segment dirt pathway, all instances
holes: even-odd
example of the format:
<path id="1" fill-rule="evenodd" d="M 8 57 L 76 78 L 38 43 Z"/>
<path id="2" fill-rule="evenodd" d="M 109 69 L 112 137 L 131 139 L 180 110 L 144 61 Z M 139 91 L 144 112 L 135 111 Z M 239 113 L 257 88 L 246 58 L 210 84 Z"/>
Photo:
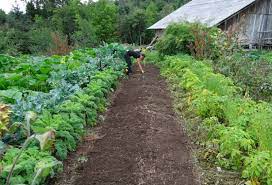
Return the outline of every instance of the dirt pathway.
<path id="1" fill-rule="evenodd" d="M 171 107 L 171 99 L 165 82 L 159 75 L 159 70 L 153 66 L 147 65 L 145 68 L 146 72 L 143 76 L 139 74 L 135 74 L 128 79 L 130 80 L 124 80 L 121 87 L 117 92 L 112 104 L 105 116 L 105 120 L 97 130 L 98 138 L 95 142 L 90 138 L 86 140 L 80 148 L 86 156 L 85 162 L 74 170 L 70 164 L 70 171 L 77 171 L 65 175 L 55 184 L 92 185 L 197 185 L 195 176 L 193 172 L 188 139 L 181 127 L 180 122 Z"/>

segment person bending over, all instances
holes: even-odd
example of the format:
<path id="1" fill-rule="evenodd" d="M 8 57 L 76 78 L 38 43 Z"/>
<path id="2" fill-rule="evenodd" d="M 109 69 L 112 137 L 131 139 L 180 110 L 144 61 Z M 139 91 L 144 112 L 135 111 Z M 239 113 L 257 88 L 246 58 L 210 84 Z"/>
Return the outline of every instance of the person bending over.
<path id="1" fill-rule="evenodd" d="M 141 72 L 144 73 L 144 71 L 142 67 L 141 62 L 144 60 L 145 56 L 145 55 L 138 51 L 136 51 L 130 50 L 126 52 L 125 55 L 125 59 L 128 67 L 128 71 L 127 74 L 130 75 L 128 74 L 132 73 L 132 64 L 131 57 L 135 58 L 139 68 L 140 68 Z"/>

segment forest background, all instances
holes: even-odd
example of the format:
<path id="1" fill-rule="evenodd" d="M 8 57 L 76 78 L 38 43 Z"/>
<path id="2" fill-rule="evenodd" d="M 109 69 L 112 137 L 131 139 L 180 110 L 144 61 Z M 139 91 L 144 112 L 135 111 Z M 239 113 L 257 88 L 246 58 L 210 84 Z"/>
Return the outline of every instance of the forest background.
<path id="1" fill-rule="evenodd" d="M 40 55 L 61 54 L 67 53 L 71 49 L 87 47 L 95 47 L 104 42 L 110 43 L 113 42 L 119 42 L 138 45 L 147 44 L 151 41 L 154 36 L 154 31 L 147 30 L 147 28 L 185 3 L 188 0 L 115 0 L 117 1 L 107 0 L 90 1 L 83 3 L 79 0 L 26 0 L 26 5 L 25 12 L 21 11 L 19 7 L 13 7 L 12 11 L 7 14 L 2 10 L 0 10 L 0 53 L 11 54 L 9 55 L 32 54 Z"/>

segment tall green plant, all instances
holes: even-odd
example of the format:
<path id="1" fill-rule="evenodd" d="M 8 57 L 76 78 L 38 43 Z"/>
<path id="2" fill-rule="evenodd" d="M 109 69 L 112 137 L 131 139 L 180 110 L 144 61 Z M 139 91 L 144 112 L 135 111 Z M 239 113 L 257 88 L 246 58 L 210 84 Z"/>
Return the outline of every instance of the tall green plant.
<path id="1" fill-rule="evenodd" d="M 208 27 L 204 25 L 196 23 L 180 23 L 178 24 L 176 23 L 169 26 L 168 27 L 163 35 L 157 43 L 156 47 L 159 52 L 164 55 L 173 55 L 181 53 L 184 54 L 189 54 L 193 56 L 198 59 L 213 59 L 217 58 L 227 51 L 231 51 L 231 49 L 224 47 L 227 40 L 226 35 L 219 29 L 215 27 Z"/>

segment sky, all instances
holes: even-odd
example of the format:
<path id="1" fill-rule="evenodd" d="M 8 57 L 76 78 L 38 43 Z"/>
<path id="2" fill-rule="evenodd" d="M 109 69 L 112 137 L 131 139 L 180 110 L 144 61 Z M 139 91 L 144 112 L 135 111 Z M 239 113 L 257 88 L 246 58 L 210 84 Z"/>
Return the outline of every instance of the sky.
<path id="1" fill-rule="evenodd" d="M 0 0 L 0 9 L 4 10 L 7 14 L 12 8 L 12 7 L 16 5 L 16 1 L 17 3 L 22 11 L 23 9 L 24 11 L 25 3 L 20 0 Z"/>
<path id="2" fill-rule="evenodd" d="M 23 12 L 25 9 L 25 3 L 20 0 L 0 0 L 0 9 L 4 10 L 7 14 L 12 8 L 12 7 L 16 5 L 17 3 L 18 5 Z M 82 2 L 86 1 L 87 0 L 82 0 Z"/>

